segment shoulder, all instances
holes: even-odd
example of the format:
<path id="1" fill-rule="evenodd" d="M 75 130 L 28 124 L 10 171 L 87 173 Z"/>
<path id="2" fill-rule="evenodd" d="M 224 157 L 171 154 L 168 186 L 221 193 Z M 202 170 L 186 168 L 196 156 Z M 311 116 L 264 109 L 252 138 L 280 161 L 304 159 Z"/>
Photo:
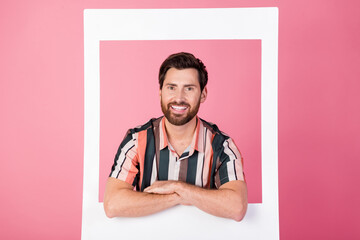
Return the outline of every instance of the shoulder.
<path id="1" fill-rule="evenodd" d="M 149 121 L 142 125 L 139 125 L 133 128 L 131 128 L 126 132 L 125 136 L 121 145 L 124 145 L 130 141 L 135 140 L 137 140 L 139 135 L 145 135 L 140 133 L 142 133 L 150 131 L 152 134 L 155 127 L 158 127 L 159 123 L 160 123 L 163 116 L 158 118 L 153 118 L 149 120 Z"/>
<path id="2" fill-rule="evenodd" d="M 200 120 L 205 128 L 209 131 L 214 135 L 214 137 L 220 138 L 224 140 L 226 140 L 230 138 L 227 134 L 221 131 L 216 124 L 206 121 L 205 120 L 200 118 Z"/>
<path id="3" fill-rule="evenodd" d="M 148 130 L 148 129 L 156 127 L 160 122 L 163 117 L 164 116 L 157 118 L 153 118 L 149 120 L 149 121 L 142 125 L 139 125 L 134 128 L 129 129 L 128 132 L 133 133 L 137 133 L 139 132 Z"/>
<path id="4" fill-rule="evenodd" d="M 201 121 L 203 125 L 206 130 L 211 132 L 212 136 L 212 143 L 213 150 L 217 151 L 221 151 L 222 148 L 223 150 L 224 143 L 228 141 L 231 141 L 231 138 L 225 133 L 220 130 L 216 124 L 206 121 L 200 118 Z"/>
<path id="5" fill-rule="evenodd" d="M 233 139 L 223 132 L 214 124 L 206 121 L 202 119 L 200 119 L 202 122 L 205 128 L 212 132 L 212 142 L 211 142 L 214 153 L 215 155 L 215 153 L 219 156 L 223 156 L 222 161 L 228 159 L 226 158 L 242 159 L 241 154 Z"/>

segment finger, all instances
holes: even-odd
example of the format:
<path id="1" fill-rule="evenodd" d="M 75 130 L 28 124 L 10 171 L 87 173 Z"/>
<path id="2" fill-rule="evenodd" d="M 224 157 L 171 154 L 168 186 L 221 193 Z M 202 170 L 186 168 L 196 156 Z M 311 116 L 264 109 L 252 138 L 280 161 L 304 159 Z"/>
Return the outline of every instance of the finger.
<path id="1" fill-rule="evenodd" d="M 152 190 L 152 188 L 150 186 L 146 188 L 142 191 L 147 192 L 151 192 Z"/>

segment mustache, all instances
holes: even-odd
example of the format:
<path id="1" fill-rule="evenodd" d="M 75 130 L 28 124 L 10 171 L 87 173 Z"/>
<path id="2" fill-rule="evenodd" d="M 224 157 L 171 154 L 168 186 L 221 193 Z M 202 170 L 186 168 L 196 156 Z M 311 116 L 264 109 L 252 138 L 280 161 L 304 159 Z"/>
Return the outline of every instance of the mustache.
<path id="1" fill-rule="evenodd" d="M 183 102 L 172 102 L 168 103 L 168 108 L 169 108 L 173 105 L 182 106 L 189 107 L 191 106 L 187 103 L 182 101 Z"/>

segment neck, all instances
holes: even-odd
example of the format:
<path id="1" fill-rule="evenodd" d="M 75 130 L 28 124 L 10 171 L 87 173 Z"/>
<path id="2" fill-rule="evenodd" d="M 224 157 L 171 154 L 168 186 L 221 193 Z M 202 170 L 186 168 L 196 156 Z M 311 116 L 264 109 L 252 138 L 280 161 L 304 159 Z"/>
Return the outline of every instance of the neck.
<path id="1" fill-rule="evenodd" d="M 184 125 L 178 126 L 171 124 L 165 117 L 165 127 L 168 138 L 168 139 L 173 146 L 175 142 L 190 142 L 187 144 L 190 144 L 194 133 L 196 128 L 197 121 L 197 117 L 195 116 L 194 118 Z"/>

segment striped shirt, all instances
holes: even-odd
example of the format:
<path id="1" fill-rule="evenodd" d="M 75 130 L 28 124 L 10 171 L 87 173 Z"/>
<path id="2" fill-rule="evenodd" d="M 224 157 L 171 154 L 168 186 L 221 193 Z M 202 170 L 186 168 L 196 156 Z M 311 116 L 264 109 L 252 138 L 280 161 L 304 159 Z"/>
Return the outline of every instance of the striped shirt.
<path id="1" fill-rule="evenodd" d="M 115 157 L 110 176 L 121 180 L 133 185 L 137 191 L 142 191 L 156 180 L 177 180 L 205 188 L 217 188 L 228 181 L 239 180 L 245 181 L 243 170 L 243 159 L 232 139 L 220 131 L 215 125 L 198 118 L 195 133 L 190 145 L 181 156 L 177 154 L 167 139 L 164 116 L 156 119 L 152 119 L 144 125 L 129 130 L 119 147 Z"/>

